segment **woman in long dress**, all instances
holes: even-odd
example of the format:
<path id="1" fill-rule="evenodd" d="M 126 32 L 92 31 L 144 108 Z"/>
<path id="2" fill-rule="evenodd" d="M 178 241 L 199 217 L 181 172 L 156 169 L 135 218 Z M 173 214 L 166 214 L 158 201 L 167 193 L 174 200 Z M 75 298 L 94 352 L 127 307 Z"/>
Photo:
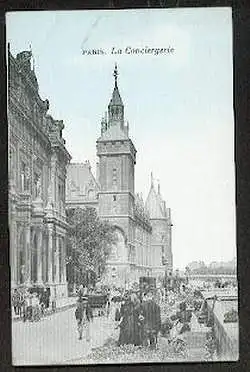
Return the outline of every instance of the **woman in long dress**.
<path id="1" fill-rule="evenodd" d="M 126 299 L 124 304 L 121 307 L 120 313 L 121 317 L 120 324 L 120 333 L 119 337 L 118 344 L 119 345 L 127 344 L 140 345 L 142 341 L 141 339 L 140 324 L 139 315 L 140 317 L 140 303 L 136 296 L 131 296 Z"/>

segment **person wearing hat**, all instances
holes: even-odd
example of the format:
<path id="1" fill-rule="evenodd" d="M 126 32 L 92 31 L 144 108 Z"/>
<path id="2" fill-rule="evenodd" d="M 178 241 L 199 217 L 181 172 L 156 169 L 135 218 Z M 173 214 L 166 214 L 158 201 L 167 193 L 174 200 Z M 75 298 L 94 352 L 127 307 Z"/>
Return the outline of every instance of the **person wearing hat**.
<path id="1" fill-rule="evenodd" d="M 82 339 L 83 331 L 85 328 L 86 340 L 88 343 L 90 340 L 90 322 L 93 321 L 93 313 L 91 308 L 89 305 L 87 296 L 83 296 L 78 300 L 77 305 L 77 307 L 75 312 L 75 316 L 77 323 L 77 327 L 79 335 L 79 340 L 81 340 Z"/>
<path id="2" fill-rule="evenodd" d="M 157 337 L 161 327 L 161 323 L 160 306 L 155 302 L 152 290 L 148 290 L 145 300 L 142 304 L 142 313 L 144 329 L 144 343 L 146 347 L 149 343 L 152 348 L 156 347 L 157 343 Z"/>

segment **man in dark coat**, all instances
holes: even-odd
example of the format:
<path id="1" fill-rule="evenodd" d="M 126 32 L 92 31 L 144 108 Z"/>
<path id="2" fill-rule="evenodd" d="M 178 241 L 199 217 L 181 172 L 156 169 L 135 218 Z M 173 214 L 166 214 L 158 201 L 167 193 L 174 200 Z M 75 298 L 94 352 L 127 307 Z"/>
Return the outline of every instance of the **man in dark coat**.
<path id="1" fill-rule="evenodd" d="M 90 322 L 93 321 L 93 313 L 91 308 L 88 302 L 88 298 L 86 297 L 82 297 L 78 300 L 77 305 L 77 307 L 75 311 L 75 317 L 77 322 L 77 326 L 79 334 L 79 340 L 83 339 L 82 338 L 83 331 L 85 328 L 86 337 L 86 341 L 90 341 Z"/>
<path id="2" fill-rule="evenodd" d="M 157 341 L 157 337 L 161 327 L 161 320 L 160 309 L 159 304 L 158 306 L 153 298 L 153 292 L 149 290 L 146 296 L 145 301 L 143 301 L 142 306 L 142 311 L 144 330 L 144 344 L 147 345 L 149 343 L 151 347 L 156 347 Z"/>

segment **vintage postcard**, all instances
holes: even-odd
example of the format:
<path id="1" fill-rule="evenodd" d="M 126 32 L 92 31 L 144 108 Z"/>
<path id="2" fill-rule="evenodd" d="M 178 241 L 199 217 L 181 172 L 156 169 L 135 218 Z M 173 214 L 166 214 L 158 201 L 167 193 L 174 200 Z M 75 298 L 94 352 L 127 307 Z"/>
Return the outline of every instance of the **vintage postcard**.
<path id="1" fill-rule="evenodd" d="M 9 215 L 11 275 L 12 337 L 12 365 L 72 365 L 158 362 L 169 363 L 238 360 L 238 303 L 235 196 L 232 20 L 231 8 L 185 8 L 168 9 L 10 12 L 6 14 L 8 79 Z"/>

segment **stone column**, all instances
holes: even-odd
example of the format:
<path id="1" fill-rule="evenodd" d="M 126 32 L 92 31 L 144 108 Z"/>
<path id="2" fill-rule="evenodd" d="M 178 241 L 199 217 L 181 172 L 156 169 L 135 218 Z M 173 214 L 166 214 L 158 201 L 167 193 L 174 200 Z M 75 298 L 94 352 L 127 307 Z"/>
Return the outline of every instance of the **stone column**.
<path id="1" fill-rule="evenodd" d="M 17 283 L 17 251 L 17 224 L 14 217 L 12 217 L 10 221 L 10 236 L 9 234 L 10 242 L 10 257 L 11 275 L 11 287 L 15 286 Z"/>
<path id="2" fill-rule="evenodd" d="M 65 236 L 62 240 L 63 246 L 62 263 L 62 282 L 65 283 L 67 279 L 66 276 L 66 241 Z"/>
<path id="3" fill-rule="evenodd" d="M 58 283 L 59 283 L 59 268 L 60 270 L 59 263 L 59 247 L 60 249 L 59 244 L 59 237 L 57 234 L 56 239 L 56 253 L 55 255 L 56 269 L 55 282 Z"/>
<path id="4" fill-rule="evenodd" d="M 25 269 L 26 267 L 25 274 L 25 283 L 29 285 L 31 281 L 31 236 L 30 225 L 26 225 L 24 229 L 25 239 Z"/>
<path id="5" fill-rule="evenodd" d="M 48 229 L 48 281 L 50 285 L 53 281 L 52 272 L 53 274 L 53 253 L 54 255 L 53 248 L 54 250 L 53 243 L 53 227 L 49 226 Z"/>
<path id="6" fill-rule="evenodd" d="M 37 233 L 37 282 L 41 284 L 42 282 L 42 246 L 43 242 L 42 229 L 40 228 L 38 228 Z"/>
<path id="7" fill-rule="evenodd" d="M 51 194 L 52 202 L 55 206 L 56 196 L 55 182 L 56 178 L 56 156 L 54 153 L 52 156 L 51 163 L 50 174 L 50 178 Z"/>
<path id="8" fill-rule="evenodd" d="M 44 284 L 47 281 L 46 276 L 47 255 L 47 235 L 45 234 L 43 234 L 43 238 L 42 251 L 42 278 Z"/>

